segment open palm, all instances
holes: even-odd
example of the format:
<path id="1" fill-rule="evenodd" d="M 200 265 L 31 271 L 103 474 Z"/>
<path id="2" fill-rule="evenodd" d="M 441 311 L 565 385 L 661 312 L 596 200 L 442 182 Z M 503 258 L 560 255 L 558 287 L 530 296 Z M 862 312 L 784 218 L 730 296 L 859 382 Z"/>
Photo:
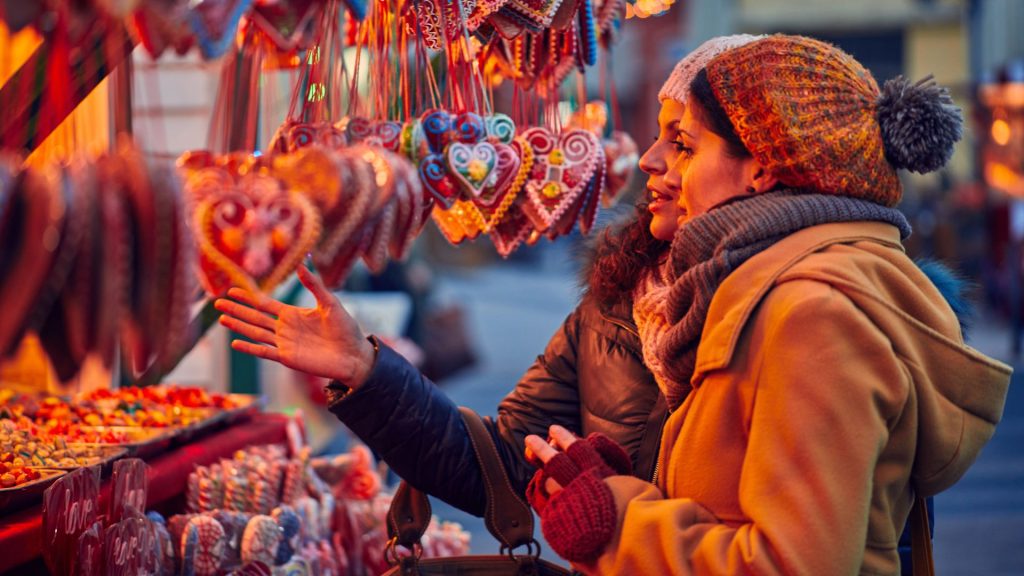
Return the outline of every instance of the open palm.
<path id="1" fill-rule="evenodd" d="M 374 356 L 373 345 L 364 337 L 355 321 L 317 277 L 302 265 L 298 271 L 299 280 L 316 297 L 316 308 L 302 308 L 285 304 L 265 295 L 238 288 L 229 289 L 228 298 L 220 298 L 215 303 L 216 309 L 222 312 L 220 324 L 254 341 L 232 340 L 232 348 L 238 351 L 278 362 L 290 368 L 325 378 L 337 380 L 353 388 L 362 384 L 372 367 Z"/>

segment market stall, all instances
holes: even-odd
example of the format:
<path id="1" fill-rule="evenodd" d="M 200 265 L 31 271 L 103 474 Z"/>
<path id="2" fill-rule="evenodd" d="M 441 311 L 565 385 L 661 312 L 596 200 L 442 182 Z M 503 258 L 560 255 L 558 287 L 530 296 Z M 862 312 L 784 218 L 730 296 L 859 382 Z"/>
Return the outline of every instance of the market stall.
<path id="1" fill-rule="evenodd" d="M 6 33 L 33 29 L 40 40 L 22 51 L 20 64 L 0 79 L 0 257 L 0 367 L 35 347 L 45 375 L 33 391 L 0 390 L 0 571 L 97 574 L 264 574 L 366 574 L 384 571 L 386 492 L 370 455 L 363 448 L 328 459 L 312 459 L 297 420 L 263 412 L 259 396 L 215 393 L 164 381 L 217 319 L 211 302 L 234 286 L 277 295 L 305 262 L 333 289 L 341 289 L 356 266 L 375 273 L 408 256 L 418 235 L 431 221 L 452 245 L 487 238 L 503 258 L 521 246 L 592 230 L 598 208 L 612 204 L 628 185 L 638 147 L 621 127 L 609 53 L 623 19 L 665 11 L 670 3 L 615 0 L 313 1 L 155 0 L 121 3 L 56 1 L 0 4 L 6 48 L 16 52 Z M 131 50 L 144 50 L 153 58 L 197 49 L 204 59 L 224 63 L 206 149 L 190 151 L 172 160 L 151 157 L 131 136 Z M 259 108 L 265 74 L 289 69 L 294 79 L 289 108 L 282 119 Z M 463 553 L 467 537 L 457 526 L 436 524 L 426 539 L 428 556 Z M 75 115 L 100 93 L 111 103 L 99 129 L 80 130 L 96 113 Z M 590 99 L 583 77 L 599 74 L 599 97 Z M 278 125 L 270 141 L 260 141 L 259 125 Z"/>

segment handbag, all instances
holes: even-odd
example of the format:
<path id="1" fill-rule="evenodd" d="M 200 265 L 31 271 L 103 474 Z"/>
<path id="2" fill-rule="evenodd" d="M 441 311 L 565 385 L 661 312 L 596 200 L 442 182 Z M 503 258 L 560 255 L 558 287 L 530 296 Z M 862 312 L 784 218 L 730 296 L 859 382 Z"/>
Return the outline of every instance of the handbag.
<path id="1" fill-rule="evenodd" d="M 917 496 L 911 511 L 912 568 L 914 576 L 934 576 L 935 572 L 927 506 L 924 498 Z"/>
<path id="2" fill-rule="evenodd" d="M 502 544 L 498 555 L 473 555 L 422 559 L 420 539 L 425 532 L 431 517 L 430 503 L 426 495 L 403 481 L 394 495 L 387 517 L 389 541 L 384 555 L 393 567 L 384 574 L 390 576 L 433 576 L 438 575 L 487 576 L 570 576 L 570 570 L 539 558 L 541 550 L 539 544 L 533 537 L 533 515 L 529 506 L 513 489 L 491 437 L 479 415 L 467 408 L 460 406 L 460 412 L 469 432 L 472 445 L 484 479 L 487 498 L 484 517 L 487 530 Z M 396 548 L 401 545 L 413 553 L 400 558 Z M 525 547 L 525 553 L 516 554 L 514 550 Z"/>

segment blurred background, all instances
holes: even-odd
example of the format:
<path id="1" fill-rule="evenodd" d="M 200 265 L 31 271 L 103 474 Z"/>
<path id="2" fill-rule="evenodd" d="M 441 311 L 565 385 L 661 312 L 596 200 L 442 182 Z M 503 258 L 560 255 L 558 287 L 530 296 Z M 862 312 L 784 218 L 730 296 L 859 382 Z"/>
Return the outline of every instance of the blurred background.
<path id="1" fill-rule="evenodd" d="M 951 163 L 937 174 L 906 176 L 902 208 L 915 228 L 906 248 L 912 255 L 939 258 L 974 282 L 979 312 L 969 337 L 971 345 L 1005 362 L 1021 367 L 1024 234 L 1024 0 L 677 0 L 658 16 L 627 19 L 613 54 L 612 79 L 621 106 L 622 126 L 644 150 L 657 131 L 658 90 L 676 61 L 709 37 L 737 33 L 798 33 L 832 42 L 852 54 L 872 71 L 880 83 L 901 73 L 915 80 L 930 74 L 950 89 L 966 116 L 968 130 Z M 341 297 L 367 330 L 388 336 L 459 403 L 491 415 L 579 298 L 578 271 L 587 240 L 578 235 L 519 249 L 505 261 L 485 239 L 453 247 L 428 223 L 411 259 L 375 276 L 357 268 Z M 171 161 L 187 150 L 206 148 L 221 74 L 220 61 L 202 61 L 194 50 L 184 58 L 168 54 L 155 61 L 138 48 L 126 63 L 93 91 L 65 125 L 37 149 L 37 156 L 83 140 L 98 150 L 108 149 L 113 126 L 129 127 L 149 157 Z M 1024 574 L 1024 395 L 1015 376 L 1003 422 L 979 461 L 956 487 L 936 498 L 935 551 L 939 574 Z M 346 431 L 323 409 L 322 382 L 231 352 L 227 333 L 215 326 L 167 381 L 266 395 L 271 409 L 304 414 L 314 447 L 322 451 L 340 450 L 351 441 Z M 261 141 L 266 143 L 286 113 L 296 73 L 267 74 L 261 87 Z M 0 26 L 0 85 L 5 82 L 41 42 L 31 28 L 12 35 Z M 473 551 L 492 552 L 498 548 L 479 520 L 442 506 L 434 511 L 444 518 L 458 520 L 474 533 Z M 593 235 L 613 220 L 628 215 L 644 183 L 638 174 L 616 207 L 601 210 Z M 38 364 L 28 361 L 0 366 L 0 381 L 38 381 Z M 588 95 L 599 97 L 597 73 L 587 77 Z M 302 303 L 309 297 L 289 285 L 280 289 Z M 37 345 L 26 340 L 20 357 L 39 355 Z"/>

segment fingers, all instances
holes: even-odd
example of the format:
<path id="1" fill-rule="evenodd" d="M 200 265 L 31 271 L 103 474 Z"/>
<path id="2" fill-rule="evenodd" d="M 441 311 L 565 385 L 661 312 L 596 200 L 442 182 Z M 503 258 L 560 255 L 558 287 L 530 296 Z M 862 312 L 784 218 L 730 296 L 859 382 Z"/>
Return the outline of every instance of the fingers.
<path id="1" fill-rule="evenodd" d="M 567 450 L 578 439 L 574 434 L 563 427 L 558 425 L 552 425 L 549 430 L 549 434 L 555 445 L 555 447 L 563 451 Z"/>
<path id="2" fill-rule="evenodd" d="M 265 344 L 276 345 L 277 341 L 274 332 L 265 329 L 248 323 L 233 317 L 224 315 L 219 318 L 219 323 L 231 330 L 241 335 L 251 339 Z"/>
<path id="3" fill-rule="evenodd" d="M 322 279 L 317 275 L 313 274 L 305 265 L 300 265 L 297 270 L 298 277 L 300 281 L 313 295 L 320 305 L 334 304 L 335 300 L 332 294 L 323 283 Z"/>
<path id="4" fill-rule="evenodd" d="M 241 340 L 232 340 L 231 345 L 234 350 L 264 359 L 280 362 L 279 352 L 277 348 L 270 346 L 263 345 Z"/>
<path id="5" fill-rule="evenodd" d="M 262 312 L 275 316 L 279 316 L 284 309 L 286 305 L 271 298 L 261 293 L 256 293 L 236 287 L 229 289 L 227 295 L 233 299 L 248 305 Z"/>
<path id="6" fill-rule="evenodd" d="M 257 311 L 247 306 L 244 306 L 226 298 L 220 298 L 215 301 L 215 309 L 223 313 L 242 320 L 250 324 L 270 330 L 274 330 L 275 319 L 263 313 Z"/>
<path id="7" fill-rule="evenodd" d="M 538 436 L 534 435 L 528 435 L 525 440 L 526 448 L 544 465 L 559 453 L 556 450 L 545 441 Z"/>

